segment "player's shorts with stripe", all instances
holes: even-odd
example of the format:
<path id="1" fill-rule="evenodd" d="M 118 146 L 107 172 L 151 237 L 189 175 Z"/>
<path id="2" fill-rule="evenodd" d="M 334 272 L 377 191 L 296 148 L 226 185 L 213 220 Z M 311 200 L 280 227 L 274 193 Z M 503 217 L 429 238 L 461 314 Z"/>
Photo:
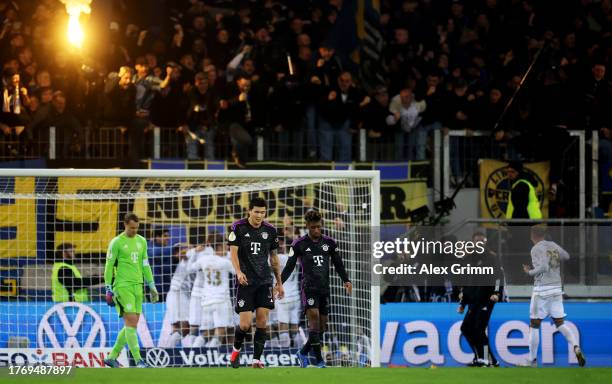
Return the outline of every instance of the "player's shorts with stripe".
<path id="1" fill-rule="evenodd" d="M 285 298 L 276 302 L 276 306 L 277 316 L 278 322 L 288 324 L 299 324 L 300 320 L 301 311 L 301 303 L 299 297 L 294 297 L 290 298 Z"/>
<path id="2" fill-rule="evenodd" d="M 119 287 L 114 289 L 114 300 L 117 306 L 115 306 L 119 316 L 123 316 L 124 313 L 142 313 L 142 305 L 144 296 L 143 285 L 141 284 L 134 284 L 132 285 Z"/>
<path id="3" fill-rule="evenodd" d="M 207 330 L 215 328 L 229 327 L 233 326 L 233 317 L 231 304 L 229 300 L 227 301 L 201 305 L 201 309 L 203 318 L 202 325 L 202 329 Z"/>
<path id="4" fill-rule="evenodd" d="M 302 291 L 302 304 L 305 311 L 309 309 L 314 308 L 319 309 L 319 315 L 329 315 L 329 294 L 311 291 Z"/>
<path id="5" fill-rule="evenodd" d="M 548 316 L 555 318 L 563 318 L 566 316 L 563 304 L 562 294 L 558 294 L 547 296 L 541 296 L 534 293 L 531 298 L 530 307 L 530 319 L 544 319 Z"/>
<path id="6" fill-rule="evenodd" d="M 169 314 L 169 319 L 171 324 L 181 321 L 189 321 L 189 311 L 190 301 L 189 294 L 185 291 L 176 291 L 172 290 L 167 293 L 166 304 L 166 310 Z"/>
<path id="7" fill-rule="evenodd" d="M 236 313 L 249 311 L 253 311 L 257 308 L 263 308 L 274 309 L 273 289 L 271 284 L 264 284 L 255 286 L 247 285 L 248 286 L 238 285 L 236 295 L 236 302 L 235 309 Z"/>

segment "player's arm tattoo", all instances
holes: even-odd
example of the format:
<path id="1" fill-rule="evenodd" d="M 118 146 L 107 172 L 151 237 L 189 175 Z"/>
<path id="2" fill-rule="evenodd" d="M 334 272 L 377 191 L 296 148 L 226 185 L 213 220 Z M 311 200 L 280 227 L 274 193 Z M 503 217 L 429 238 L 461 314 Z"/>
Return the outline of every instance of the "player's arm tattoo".
<path id="1" fill-rule="evenodd" d="M 272 250 L 270 253 L 270 264 L 277 282 L 282 282 L 280 268 L 280 263 L 278 255 L 276 250 Z"/>

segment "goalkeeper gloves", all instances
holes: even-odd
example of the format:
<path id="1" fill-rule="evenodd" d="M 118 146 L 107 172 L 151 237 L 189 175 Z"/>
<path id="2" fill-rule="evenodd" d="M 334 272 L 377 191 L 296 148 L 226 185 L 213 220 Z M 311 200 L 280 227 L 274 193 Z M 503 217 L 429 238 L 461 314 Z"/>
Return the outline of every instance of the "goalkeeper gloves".
<path id="1" fill-rule="evenodd" d="M 159 294 L 155 286 L 155 283 L 153 282 L 149 282 L 148 286 L 149 286 L 151 302 L 154 303 L 158 302 L 159 300 Z"/>
<path id="2" fill-rule="evenodd" d="M 106 294 L 105 299 L 106 297 L 106 303 L 110 306 L 115 306 L 115 303 L 113 299 L 114 295 L 114 294 L 112 291 L 112 286 L 108 285 L 106 287 Z"/>

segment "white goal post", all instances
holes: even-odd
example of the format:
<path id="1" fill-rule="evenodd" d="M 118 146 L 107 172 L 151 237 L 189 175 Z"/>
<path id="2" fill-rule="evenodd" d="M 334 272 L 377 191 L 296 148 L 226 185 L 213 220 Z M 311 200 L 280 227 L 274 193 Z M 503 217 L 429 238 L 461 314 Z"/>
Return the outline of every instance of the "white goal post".
<path id="1" fill-rule="evenodd" d="M 348 297 L 332 267 L 330 324 L 323 342 L 326 359 L 334 366 L 380 366 L 380 287 L 373 283 L 370 269 L 371 245 L 380 235 L 380 176 L 378 171 L 262 170 L 111 170 L 73 169 L 0 169 L 0 266 L 16 271 L 16 287 L 5 301 L 0 301 L 0 348 L 29 348 L 110 347 L 114 341 L 120 321 L 114 310 L 103 302 L 103 282 L 94 282 L 88 288 L 88 300 L 74 305 L 80 320 L 85 306 L 102 324 L 105 334 L 102 338 L 87 333 L 93 326 L 70 335 L 64 323 L 52 317 L 51 312 L 59 305 L 52 298 L 51 280 L 57 278 L 52 266 L 62 258 L 63 245 L 70 244 L 75 252 L 74 263 L 84 278 L 99 276 L 104 264 L 104 254 L 110 239 L 122 231 L 121 218 L 126 212 L 135 212 L 141 220 L 140 234 L 150 242 L 149 251 L 157 286 L 167 283 L 169 292 L 174 269 L 192 249 L 210 247 L 211 252 L 224 252 L 228 225 L 245 216 L 249 198 L 262 195 L 268 202 L 269 221 L 281 231 L 286 249 L 297 236 L 304 235 L 303 214 L 310 209 L 319 209 L 324 219 L 324 230 L 338 241 L 341 255 L 354 287 L 353 295 Z M 217 348 L 220 353 L 230 347 L 229 331 L 220 337 L 221 345 L 210 343 L 217 337 L 216 326 L 200 323 L 201 312 L 185 314 L 190 319 L 197 315 L 198 324 L 193 324 L 177 345 L 168 340 L 174 328 L 166 301 L 156 304 L 145 303 L 138 330 L 140 341 L 146 355 L 148 349 L 173 349 L 189 348 L 198 336 L 207 342 L 205 349 Z M 270 322 L 269 339 L 266 349 L 278 363 L 280 354 L 292 355 L 308 331 L 300 311 L 300 322 L 296 330 L 283 331 L 283 325 L 274 315 Z M 167 246 L 169 259 L 154 259 L 152 247 L 162 255 Z M 282 338 L 283 332 L 292 335 L 288 345 Z M 171 356 L 169 365 L 180 366 Z M 53 327 L 64 326 L 60 333 Z"/>

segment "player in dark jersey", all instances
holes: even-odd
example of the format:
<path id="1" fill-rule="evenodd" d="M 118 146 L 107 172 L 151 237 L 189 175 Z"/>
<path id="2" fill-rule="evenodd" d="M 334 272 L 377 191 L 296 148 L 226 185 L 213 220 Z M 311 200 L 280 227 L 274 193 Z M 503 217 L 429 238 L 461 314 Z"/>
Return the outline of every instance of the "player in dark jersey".
<path id="1" fill-rule="evenodd" d="M 239 368 L 239 356 L 245 337 L 251 328 L 253 314 L 255 310 L 256 322 L 256 330 L 253 341 L 254 345 L 253 368 L 264 368 L 264 364 L 260 360 L 267 337 L 266 333 L 269 310 L 274 308 L 274 296 L 280 299 L 284 296 L 284 290 L 281 282 L 279 258 L 277 254 L 278 240 L 276 228 L 263 220 L 266 214 L 266 203 L 264 199 L 257 197 L 250 200 L 248 218 L 233 223 L 228 237 L 232 262 L 238 283 L 236 295 L 236 302 L 235 311 L 240 315 L 240 323 L 235 332 L 234 346 L 230 361 L 233 368 Z M 272 272 L 276 278 L 276 287 L 272 286 Z"/>
<path id="2" fill-rule="evenodd" d="M 302 267 L 301 294 L 309 326 L 309 337 L 307 342 L 297 354 L 301 367 L 305 368 L 309 365 L 308 354 L 313 349 L 318 367 L 325 368 L 325 363 L 321 354 L 321 341 L 327 325 L 329 310 L 329 278 L 330 260 L 342 280 L 344 287 L 349 296 L 352 292 L 352 284 L 349 279 L 338 251 L 338 246 L 335 240 L 322 234 L 322 220 L 319 212 L 312 210 L 306 213 L 305 218 L 308 235 L 298 238 L 292 243 L 289 253 L 289 257 L 281 277 L 284 283 L 294 270 L 298 257 Z"/>

